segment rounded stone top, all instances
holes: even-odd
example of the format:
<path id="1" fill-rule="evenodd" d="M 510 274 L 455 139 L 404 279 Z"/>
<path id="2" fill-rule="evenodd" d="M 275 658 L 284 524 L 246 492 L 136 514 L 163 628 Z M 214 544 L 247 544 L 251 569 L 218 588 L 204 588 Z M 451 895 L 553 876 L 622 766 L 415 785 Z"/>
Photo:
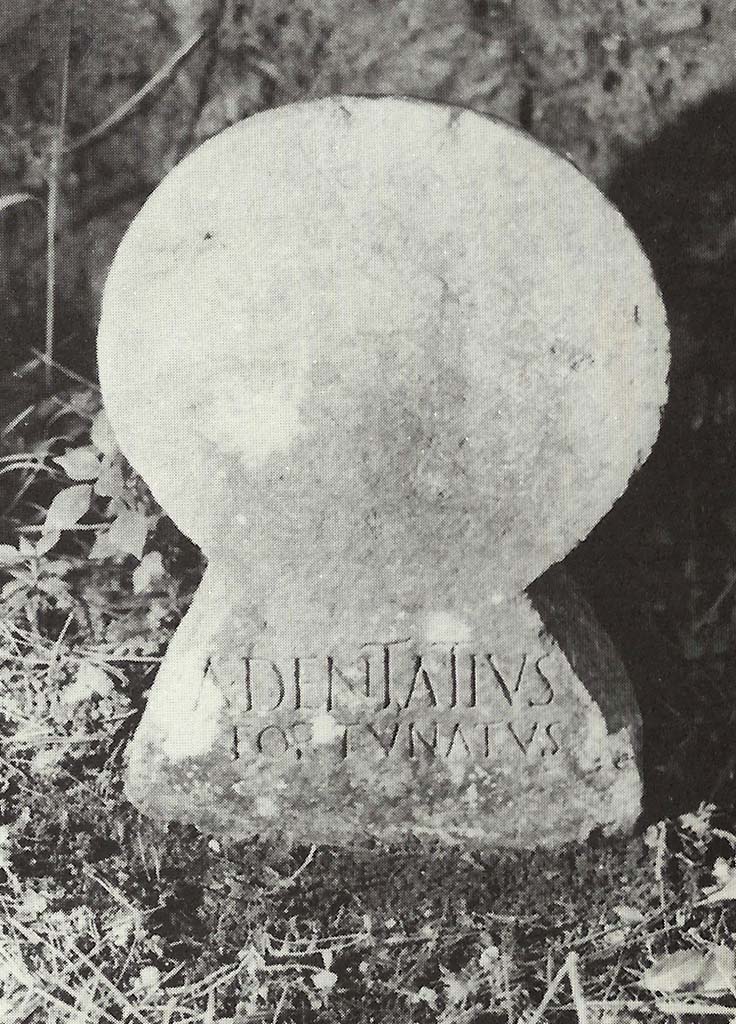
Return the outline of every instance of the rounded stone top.
<path id="1" fill-rule="evenodd" d="M 582 539 L 620 496 L 657 436 L 669 362 L 665 314 L 648 262 L 622 216 L 574 166 L 514 127 L 462 109 L 406 99 L 342 97 L 295 104 L 255 115 L 205 143 L 170 173 L 138 214 L 118 250 L 106 285 L 98 342 L 99 371 L 105 405 L 122 449 L 171 518 L 213 559 L 233 552 L 258 575 L 320 576 L 327 591 L 334 576 L 361 574 L 368 564 L 385 600 L 409 603 L 437 587 L 465 593 L 484 586 L 500 598 L 518 592 Z"/>

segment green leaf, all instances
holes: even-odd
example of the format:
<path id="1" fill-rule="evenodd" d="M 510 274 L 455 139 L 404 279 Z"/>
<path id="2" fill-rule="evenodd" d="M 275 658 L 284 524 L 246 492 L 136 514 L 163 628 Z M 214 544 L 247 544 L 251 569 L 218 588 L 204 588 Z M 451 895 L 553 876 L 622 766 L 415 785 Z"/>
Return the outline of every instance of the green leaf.
<path id="1" fill-rule="evenodd" d="M 0 212 L 26 202 L 40 202 L 39 198 L 29 193 L 21 192 L 19 193 L 14 193 L 3 196 L 0 196 Z"/>
<path id="2" fill-rule="evenodd" d="M 109 541 L 108 534 L 108 530 L 101 530 L 97 534 L 94 542 L 88 554 L 88 558 L 92 560 L 100 560 L 120 554 L 119 550 Z"/>
<path id="3" fill-rule="evenodd" d="M 653 993 L 667 994 L 679 992 L 713 993 L 727 990 L 734 976 L 734 951 L 723 945 L 717 945 L 707 949 L 683 949 L 661 956 L 643 975 L 641 984 Z"/>
<path id="4" fill-rule="evenodd" d="M 62 691 L 60 695 L 63 702 L 68 705 L 75 705 L 97 694 L 104 697 L 110 693 L 113 688 L 112 681 L 105 671 L 91 662 L 83 661 L 79 666 L 74 681 L 68 684 Z"/>
<path id="5" fill-rule="evenodd" d="M 119 459 L 104 457 L 94 488 L 95 492 L 102 497 L 119 498 L 125 490 L 125 484 Z"/>
<path id="6" fill-rule="evenodd" d="M 643 913 L 637 908 L 626 905 L 619 905 L 613 908 L 615 913 L 623 924 L 627 926 L 634 926 L 642 923 L 645 919 Z"/>
<path id="7" fill-rule="evenodd" d="M 324 997 L 328 997 L 338 979 L 337 975 L 333 972 L 324 968 L 312 975 L 312 983 Z"/>
<path id="8" fill-rule="evenodd" d="M 91 439 L 92 443 L 99 451 L 105 455 L 111 455 L 119 451 L 116 439 L 111 427 L 105 410 L 101 409 L 95 417 L 91 426 Z"/>
<path id="9" fill-rule="evenodd" d="M 164 575 L 164 571 L 161 554 L 157 551 L 151 551 L 145 555 L 140 563 L 133 573 L 132 577 L 134 593 L 138 594 L 142 593 L 149 588 L 154 581 L 160 578 Z"/>
<path id="10" fill-rule="evenodd" d="M 34 557 L 36 554 L 36 546 L 25 536 L 21 536 L 19 540 L 19 549 L 21 554 L 26 558 Z"/>
<path id="11" fill-rule="evenodd" d="M 58 577 L 53 575 L 43 576 L 34 583 L 35 588 L 50 597 L 54 599 L 59 607 L 69 607 L 72 597 L 71 593 L 68 586 L 65 581 Z"/>
<path id="12" fill-rule="evenodd" d="M 69 529 L 75 525 L 89 509 L 92 492 L 92 487 L 88 484 L 80 484 L 62 490 L 53 500 L 48 510 L 44 526 L 44 531 Z"/>
<path id="13" fill-rule="evenodd" d="M 57 746 L 45 747 L 37 751 L 32 760 L 30 766 L 30 770 L 34 775 L 47 776 L 53 776 L 56 771 L 59 767 L 65 752 L 63 746 L 59 745 Z"/>
<path id="14" fill-rule="evenodd" d="M 7 567 L 22 564 L 27 558 L 16 548 L 11 545 L 0 544 L 0 567 Z"/>
<path id="15" fill-rule="evenodd" d="M 121 511 L 111 525 L 105 536 L 107 543 L 110 547 L 112 552 L 134 555 L 139 561 L 142 557 L 143 551 L 147 537 L 147 518 L 141 511 L 126 509 Z"/>
<path id="16" fill-rule="evenodd" d="M 62 468 L 71 479 L 78 480 L 96 480 L 100 472 L 101 466 L 99 454 L 96 448 L 92 445 L 69 449 L 61 456 L 56 457 L 53 461 Z"/>
<path id="17" fill-rule="evenodd" d="M 651 992 L 668 993 L 694 990 L 702 977 L 707 954 L 698 949 L 684 949 L 663 955 L 650 967 L 645 971 L 640 983 Z"/>
<path id="18" fill-rule="evenodd" d="M 44 530 L 44 531 L 35 547 L 35 555 L 38 557 L 45 555 L 59 542 L 61 535 L 61 531 L 57 529 Z"/>

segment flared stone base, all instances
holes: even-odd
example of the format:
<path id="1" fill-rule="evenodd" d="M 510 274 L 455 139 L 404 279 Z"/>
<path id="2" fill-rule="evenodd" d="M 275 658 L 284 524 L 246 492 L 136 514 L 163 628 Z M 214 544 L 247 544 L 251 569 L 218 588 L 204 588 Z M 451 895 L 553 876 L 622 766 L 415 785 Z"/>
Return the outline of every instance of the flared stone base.
<path id="1" fill-rule="evenodd" d="M 583 599 L 562 571 L 554 568 L 534 588 L 535 609 L 526 595 L 496 608 L 476 599 L 474 611 L 459 608 L 456 614 L 403 611 L 399 627 L 380 613 L 363 639 L 331 636 L 323 615 L 314 614 L 312 634 L 301 608 L 299 637 L 259 630 L 236 610 L 218 612 L 227 580 L 205 580 L 171 644 L 150 695 L 147 709 L 128 751 L 127 796 L 146 814 L 160 821 L 176 819 L 196 824 L 203 832 L 240 838 L 269 834 L 287 840 L 342 846 L 370 836 L 388 842 L 407 835 L 480 848 L 550 846 L 585 838 L 596 827 L 609 831 L 630 830 L 641 811 L 640 722 L 632 689 L 620 659 Z"/>

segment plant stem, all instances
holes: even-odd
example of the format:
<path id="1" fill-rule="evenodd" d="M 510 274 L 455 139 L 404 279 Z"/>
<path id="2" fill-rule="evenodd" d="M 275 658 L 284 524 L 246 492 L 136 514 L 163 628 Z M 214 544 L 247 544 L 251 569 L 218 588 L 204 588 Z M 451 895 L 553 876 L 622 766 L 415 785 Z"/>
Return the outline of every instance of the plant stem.
<path id="1" fill-rule="evenodd" d="M 59 187 L 68 98 L 72 10 L 69 4 L 67 10 L 65 30 L 61 45 L 62 65 L 62 72 L 57 121 L 52 141 L 49 175 L 49 186 L 47 210 L 46 290 L 45 379 L 47 389 L 51 388 L 53 369 L 55 318 L 56 254 L 56 231 L 58 215 Z"/>
<path id="2" fill-rule="evenodd" d="M 78 138 L 71 140 L 63 152 L 70 153 L 80 149 L 101 138 L 109 131 L 116 127 L 134 112 L 152 92 L 168 79 L 205 37 L 207 31 L 203 29 L 194 35 L 175 51 L 166 63 L 132 96 L 122 104 L 100 124 L 96 126 Z"/>

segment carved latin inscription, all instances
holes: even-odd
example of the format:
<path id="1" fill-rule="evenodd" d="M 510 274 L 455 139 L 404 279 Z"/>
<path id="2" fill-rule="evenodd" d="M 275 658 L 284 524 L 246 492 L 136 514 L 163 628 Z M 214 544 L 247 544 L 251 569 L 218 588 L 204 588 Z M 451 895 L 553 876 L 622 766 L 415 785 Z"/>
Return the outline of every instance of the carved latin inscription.
<path id="1" fill-rule="evenodd" d="M 231 664 L 226 679 L 212 663 L 207 667 L 227 695 L 233 722 L 233 758 L 257 755 L 278 759 L 288 754 L 300 759 L 316 748 L 330 747 L 342 758 L 372 746 L 374 755 L 407 759 L 463 757 L 481 761 L 493 758 L 536 759 L 554 757 L 563 746 L 562 725 L 555 713 L 554 658 L 550 654 L 505 656 L 477 652 L 458 645 L 432 645 L 427 652 L 418 652 L 409 641 L 365 644 L 353 655 L 242 656 L 234 673 Z"/>

